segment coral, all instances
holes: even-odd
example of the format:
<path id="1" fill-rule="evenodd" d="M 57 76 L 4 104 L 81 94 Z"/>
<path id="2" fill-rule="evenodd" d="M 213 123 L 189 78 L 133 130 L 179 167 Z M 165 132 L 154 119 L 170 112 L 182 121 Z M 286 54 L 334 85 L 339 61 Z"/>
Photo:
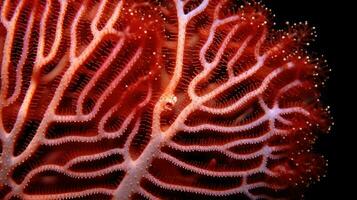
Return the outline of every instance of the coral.
<path id="1" fill-rule="evenodd" d="M 329 124 L 327 113 L 319 101 L 322 70 L 318 61 L 311 58 L 304 50 L 304 45 L 314 36 L 314 30 L 302 22 L 284 30 L 275 30 L 271 22 L 270 11 L 259 3 L 208 0 L 1 0 L 0 47 L 1 72 L 0 95 L 0 198 L 9 199 L 202 199 L 289 199 L 300 198 L 305 186 L 319 179 L 324 172 L 325 159 L 314 153 L 313 146 L 319 132 L 327 132 Z"/>

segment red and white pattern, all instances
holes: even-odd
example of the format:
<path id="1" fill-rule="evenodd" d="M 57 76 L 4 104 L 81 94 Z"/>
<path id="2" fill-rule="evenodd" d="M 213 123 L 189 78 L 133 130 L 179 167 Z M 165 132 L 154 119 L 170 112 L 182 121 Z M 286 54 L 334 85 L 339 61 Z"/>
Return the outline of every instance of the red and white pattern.
<path id="1" fill-rule="evenodd" d="M 297 24 L 285 31 L 274 30 L 269 19 L 270 12 L 260 3 L 246 3 L 239 5 L 234 1 L 198 0 L 0 0 L 1 17 L 0 30 L 1 87 L 0 100 L 0 198 L 9 199 L 192 199 L 289 199 L 300 198 L 302 188 L 319 179 L 323 172 L 324 158 L 313 153 L 313 145 L 316 139 L 316 131 L 325 132 L 329 126 L 326 113 L 319 101 L 320 68 L 318 62 L 310 58 L 302 48 L 314 34 L 306 24 Z"/>

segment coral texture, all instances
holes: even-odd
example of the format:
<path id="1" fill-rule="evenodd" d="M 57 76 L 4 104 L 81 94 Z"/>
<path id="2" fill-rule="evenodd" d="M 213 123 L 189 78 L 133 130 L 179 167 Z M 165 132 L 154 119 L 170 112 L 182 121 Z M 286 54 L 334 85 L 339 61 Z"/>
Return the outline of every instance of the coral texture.
<path id="1" fill-rule="evenodd" d="M 313 37 L 314 31 L 305 24 L 297 24 L 283 31 L 274 30 L 268 9 L 258 3 L 238 3 L 234 1 L 198 0 L 0 0 L 1 19 L 0 28 L 0 57 L 1 79 L 0 88 L 0 199 L 119 199 L 287 199 L 300 198 L 304 187 L 317 180 L 323 175 L 325 162 L 322 157 L 312 152 L 317 132 L 325 132 L 328 128 L 328 119 L 319 101 L 319 89 L 322 82 L 319 63 L 309 57 L 303 49 L 305 44 Z"/>

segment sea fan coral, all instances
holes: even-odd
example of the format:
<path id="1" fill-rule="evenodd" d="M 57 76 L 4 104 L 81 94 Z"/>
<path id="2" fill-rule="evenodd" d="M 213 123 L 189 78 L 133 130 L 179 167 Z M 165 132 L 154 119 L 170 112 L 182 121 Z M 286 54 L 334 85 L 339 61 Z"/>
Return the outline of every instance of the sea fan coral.
<path id="1" fill-rule="evenodd" d="M 234 1 L 200 0 L 1 0 L 0 47 L 1 72 L 0 115 L 0 198 L 9 199 L 197 199 L 261 199 L 300 198 L 303 187 L 320 178 L 325 161 L 322 157 L 313 153 L 313 145 L 318 131 L 326 131 L 329 126 L 326 113 L 319 101 L 319 84 L 321 80 L 319 63 L 308 56 L 302 48 L 315 32 L 305 24 L 298 24 L 283 31 L 273 30 L 269 11 L 259 3 L 238 3 Z"/>

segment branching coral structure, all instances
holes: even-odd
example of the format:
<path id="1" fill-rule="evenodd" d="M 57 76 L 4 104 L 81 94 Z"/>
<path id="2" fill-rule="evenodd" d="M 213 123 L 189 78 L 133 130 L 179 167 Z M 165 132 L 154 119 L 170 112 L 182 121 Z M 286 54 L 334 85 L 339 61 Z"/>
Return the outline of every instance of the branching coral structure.
<path id="1" fill-rule="evenodd" d="M 302 197 L 304 187 L 317 180 L 324 174 L 325 159 L 315 153 L 313 148 L 318 132 L 327 132 L 329 128 L 328 112 L 319 100 L 322 68 L 318 61 L 310 57 L 304 50 L 304 45 L 314 36 L 314 29 L 303 23 L 294 25 L 284 30 L 275 30 L 271 22 L 270 11 L 259 3 L 238 3 L 234 1 L 201 0 L 0 0 L 1 19 L 0 28 L 0 68 L 1 72 L 0 99 L 0 198 L 7 199 L 43 200 L 52 199 L 225 199 L 293 199 Z"/>

